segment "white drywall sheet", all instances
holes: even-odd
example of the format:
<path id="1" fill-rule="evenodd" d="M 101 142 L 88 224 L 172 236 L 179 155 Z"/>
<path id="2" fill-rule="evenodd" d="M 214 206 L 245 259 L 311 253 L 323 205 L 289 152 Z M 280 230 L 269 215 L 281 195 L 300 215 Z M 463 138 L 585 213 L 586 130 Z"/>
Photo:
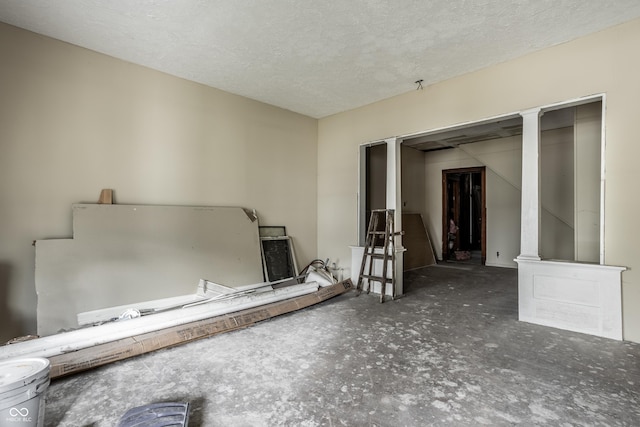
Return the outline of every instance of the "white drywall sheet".
<path id="1" fill-rule="evenodd" d="M 239 286 L 263 281 L 258 225 L 255 215 L 237 207 L 200 207 L 78 204 L 72 206 L 74 235 L 72 239 L 41 240 L 36 242 L 36 289 L 38 296 L 37 320 L 38 334 L 42 336 L 77 327 L 76 314 L 84 311 L 194 293 L 201 278 L 230 286 Z"/>

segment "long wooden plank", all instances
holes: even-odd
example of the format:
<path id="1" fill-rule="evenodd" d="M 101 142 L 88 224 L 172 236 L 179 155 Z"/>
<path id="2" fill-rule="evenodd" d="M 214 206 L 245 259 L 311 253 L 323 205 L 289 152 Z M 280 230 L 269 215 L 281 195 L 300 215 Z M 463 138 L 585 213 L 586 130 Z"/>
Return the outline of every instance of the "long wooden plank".
<path id="1" fill-rule="evenodd" d="M 131 337 L 50 357 L 51 368 L 50 377 L 55 378 L 76 373 L 157 350 L 181 344 L 246 327 L 263 320 L 294 311 L 319 303 L 346 292 L 353 288 L 352 281 L 348 279 L 337 284 L 321 288 L 317 292 L 241 311 L 194 322 Z"/>
<path id="2" fill-rule="evenodd" d="M 151 316 L 147 315 L 121 322 L 110 322 L 87 328 L 81 328 L 66 332 L 43 337 L 7 346 L 0 346 L 0 359 L 7 359 L 21 357 L 51 357 L 127 338 L 157 331 L 257 307 L 272 303 L 289 299 L 316 292 L 319 287 L 316 281 L 282 287 L 269 291 L 239 296 L 230 300 L 221 300 L 209 302 L 184 308 L 159 312 Z"/>

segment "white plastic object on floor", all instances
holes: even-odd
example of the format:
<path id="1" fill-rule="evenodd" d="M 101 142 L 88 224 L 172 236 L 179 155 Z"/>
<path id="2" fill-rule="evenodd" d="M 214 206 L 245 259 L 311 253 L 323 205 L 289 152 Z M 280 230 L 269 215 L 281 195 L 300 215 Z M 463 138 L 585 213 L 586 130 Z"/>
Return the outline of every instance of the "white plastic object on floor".
<path id="1" fill-rule="evenodd" d="M 13 425 L 36 427 L 44 426 L 45 394 L 50 382 L 49 374 L 50 364 L 46 358 L 23 358 L 0 362 L 0 425 L 4 426 Z"/>

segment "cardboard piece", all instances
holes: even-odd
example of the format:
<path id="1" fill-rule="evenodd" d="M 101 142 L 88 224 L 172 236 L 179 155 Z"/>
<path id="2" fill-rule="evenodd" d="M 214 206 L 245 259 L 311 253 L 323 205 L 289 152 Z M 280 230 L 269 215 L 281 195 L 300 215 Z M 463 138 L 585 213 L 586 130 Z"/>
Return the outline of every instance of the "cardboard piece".
<path id="1" fill-rule="evenodd" d="M 318 291 L 305 295 L 228 314 L 139 335 L 91 347 L 84 348 L 76 351 L 49 357 L 51 365 L 50 377 L 55 378 L 80 372 L 110 363 L 154 351 L 160 349 L 181 344 L 246 327 L 258 322 L 283 314 L 295 311 L 321 302 L 349 291 L 353 286 L 351 280 L 347 280 L 330 286 L 322 287 Z"/>

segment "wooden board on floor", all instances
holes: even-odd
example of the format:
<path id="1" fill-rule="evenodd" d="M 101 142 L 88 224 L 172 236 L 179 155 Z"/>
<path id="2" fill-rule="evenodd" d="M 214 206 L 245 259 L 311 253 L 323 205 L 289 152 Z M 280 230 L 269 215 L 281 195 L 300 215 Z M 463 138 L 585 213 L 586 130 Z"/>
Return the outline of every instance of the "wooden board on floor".
<path id="1" fill-rule="evenodd" d="M 407 251 L 404 254 L 404 271 L 436 264 L 435 258 L 429 237 L 423 222 L 421 214 L 417 213 L 402 213 L 402 227 L 404 232 L 403 241 L 403 245 Z"/>
<path id="2" fill-rule="evenodd" d="M 353 287 L 351 280 L 347 280 L 337 284 L 321 288 L 313 293 L 241 311 L 156 331 L 115 341 L 55 356 L 49 358 L 51 364 L 50 377 L 55 378 L 76 373 L 160 349 L 177 345 L 246 327 L 258 322 L 283 314 L 298 310 L 324 301 L 348 291 Z"/>

